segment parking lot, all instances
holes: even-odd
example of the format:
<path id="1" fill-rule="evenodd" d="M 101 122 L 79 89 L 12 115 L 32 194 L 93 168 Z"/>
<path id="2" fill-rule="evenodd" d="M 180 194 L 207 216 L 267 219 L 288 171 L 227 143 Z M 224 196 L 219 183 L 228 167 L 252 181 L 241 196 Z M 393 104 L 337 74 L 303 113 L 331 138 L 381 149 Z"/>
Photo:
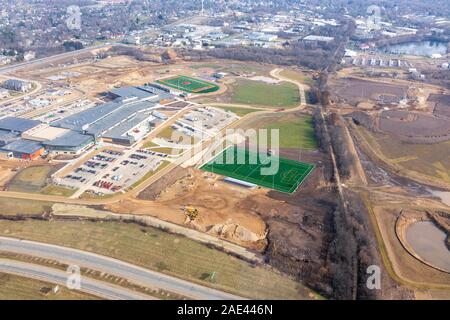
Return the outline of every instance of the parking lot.
<path id="1" fill-rule="evenodd" d="M 158 153 L 141 150 L 129 150 L 125 149 L 121 151 L 106 149 L 96 154 L 78 166 L 68 174 L 61 178 L 55 179 L 58 184 L 79 190 L 72 197 L 78 197 L 86 191 L 99 195 L 108 194 L 119 192 L 129 187 L 149 172 L 154 171 L 160 166 L 166 156 Z"/>
<path id="2" fill-rule="evenodd" d="M 210 107 L 204 107 L 195 109 L 190 112 L 177 122 L 177 124 L 188 130 L 195 131 L 200 131 L 210 136 L 213 136 L 225 127 L 229 125 L 235 121 L 239 119 L 235 114 L 226 111 L 221 109 Z"/>

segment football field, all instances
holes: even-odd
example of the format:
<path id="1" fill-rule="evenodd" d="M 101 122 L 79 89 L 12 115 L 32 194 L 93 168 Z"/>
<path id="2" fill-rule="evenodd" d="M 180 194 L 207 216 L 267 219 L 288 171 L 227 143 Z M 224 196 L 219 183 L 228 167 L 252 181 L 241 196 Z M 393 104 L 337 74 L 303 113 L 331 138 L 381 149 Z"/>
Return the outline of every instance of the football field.
<path id="1" fill-rule="evenodd" d="M 270 167 L 270 158 L 262 157 L 262 155 L 243 149 L 233 147 L 223 151 L 213 159 L 201 167 L 202 170 L 248 182 L 278 191 L 291 194 L 295 192 L 302 183 L 314 169 L 314 165 L 279 157 L 276 158 L 279 162 L 278 170 L 273 174 L 263 175 L 261 169 Z M 256 162 L 251 160 L 256 158 Z"/>
<path id="2" fill-rule="evenodd" d="M 185 76 L 177 76 L 175 77 L 157 80 L 158 83 L 162 84 L 175 89 L 191 93 L 206 93 L 218 91 L 219 87 L 215 84 L 198 79 L 193 78 Z"/>

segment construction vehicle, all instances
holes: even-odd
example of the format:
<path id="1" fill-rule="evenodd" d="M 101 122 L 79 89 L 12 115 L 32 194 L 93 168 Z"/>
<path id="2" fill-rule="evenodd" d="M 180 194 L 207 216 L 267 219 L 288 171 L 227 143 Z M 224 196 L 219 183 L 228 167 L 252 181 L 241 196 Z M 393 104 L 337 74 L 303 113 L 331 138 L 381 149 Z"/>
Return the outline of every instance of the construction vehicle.
<path id="1" fill-rule="evenodd" d="M 184 206 L 183 210 L 190 221 L 194 221 L 197 217 L 199 213 L 198 209 L 192 206 Z"/>

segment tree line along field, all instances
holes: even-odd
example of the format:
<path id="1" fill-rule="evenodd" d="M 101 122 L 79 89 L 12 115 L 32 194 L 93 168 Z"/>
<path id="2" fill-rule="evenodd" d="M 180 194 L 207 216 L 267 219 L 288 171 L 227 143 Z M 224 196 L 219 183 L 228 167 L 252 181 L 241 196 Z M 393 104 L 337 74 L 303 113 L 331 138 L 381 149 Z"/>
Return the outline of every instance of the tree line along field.
<path id="1" fill-rule="evenodd" d="M 318 298 L 320 297 L 294 280 L 265 267 L 254 266 L 244 261 L 185 237 L 175 235 L 150 227 L 143 227 L 136 224 L 115 222 L 71 221 L 54 220 L 50 221 L 28 220 L 16 221 L 0 220 L 0 235 L 56 244 L 109 256 L 154 270 L 246 297 L 258 299 L 299 299 Z M 79 238 L 80 230 L 83 230 L 84 237 Z"/>

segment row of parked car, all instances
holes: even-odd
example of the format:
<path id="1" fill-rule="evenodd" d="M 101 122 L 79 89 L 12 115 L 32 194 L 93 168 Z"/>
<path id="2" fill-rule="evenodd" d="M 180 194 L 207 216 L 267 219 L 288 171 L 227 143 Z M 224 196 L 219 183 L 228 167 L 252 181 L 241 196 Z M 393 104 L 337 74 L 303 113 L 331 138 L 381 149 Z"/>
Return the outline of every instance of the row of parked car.
<path id="1" fill-rule="evenodd" d="M 68 175 L 64 178 L 74 180 L 82 182 L 85 182 L 86 180 L 86 178 L 84 178 L 81 176 Z"/>
<path id="2" fill-rule="evenodd" d="M 97 180 L 97 181 L 93 183 L 93 187 L 94 186 L 105 189 L 110 190 L 114 192 L 115 192 L 121 189 L 121 186 L 114 185 L 113 182 L 110 182 L 102 180 Z"/>

